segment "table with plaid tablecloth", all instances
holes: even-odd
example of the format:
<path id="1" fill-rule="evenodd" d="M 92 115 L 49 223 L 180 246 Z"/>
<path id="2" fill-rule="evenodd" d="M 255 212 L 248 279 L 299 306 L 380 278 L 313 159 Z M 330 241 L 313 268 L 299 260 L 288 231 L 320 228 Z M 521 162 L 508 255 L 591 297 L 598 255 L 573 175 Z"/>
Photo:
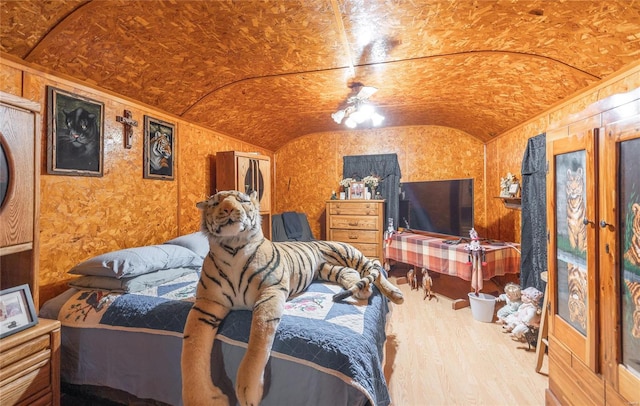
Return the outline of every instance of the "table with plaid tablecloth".
<path id="1" fill-rule="evenodd" d="M 465 249 L 466 241 L 461 241 L 456 244 L 448 244 L 444 241 L 457 240 L 456 236 L 446 238 L 403 232 L 394 234 L 387 242 L 385 249 L 385 261 L 393 260 L 421 268 L 423 267 L 431 271 L 457 277 L 467 281 L 471 281 L 472 275 L 472 267 L 468 251 Z M 515 274 L 520 272 L 520 258 L 519 245 L 512 243 L 499 243 L 499 245 L 493 245 L 489 243 L 483 243 L 481 248 L 484 248 L 486 265 L 482 266 L 483 279 L 488 280 L 495 276 L 502 276 L 509 273 Z"/>

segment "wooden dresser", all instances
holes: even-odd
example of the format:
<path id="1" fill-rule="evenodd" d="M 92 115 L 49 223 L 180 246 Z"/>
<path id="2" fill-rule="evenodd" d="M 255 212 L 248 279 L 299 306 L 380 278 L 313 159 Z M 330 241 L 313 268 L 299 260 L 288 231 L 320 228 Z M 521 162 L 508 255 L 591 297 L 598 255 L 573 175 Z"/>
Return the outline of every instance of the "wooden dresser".
<path id="1" fill-rule="evenodd" d="M 357 248 L 366 256 L 372 259 L 377 257 L 383 264 L 383 243 L 385 200 L 327 200 L 326 205 L 326 227 L 327 233 L 326 240 L 346 242 Z"/>
<path id="2" fill-rule="evenodd" d="M 6 337 L 0 340 L 0 405 L 51 405 L 58 406 L 60 402 L 60 322 L 56 320 L 40 319 L 38 324 L 25 330 Z"/>

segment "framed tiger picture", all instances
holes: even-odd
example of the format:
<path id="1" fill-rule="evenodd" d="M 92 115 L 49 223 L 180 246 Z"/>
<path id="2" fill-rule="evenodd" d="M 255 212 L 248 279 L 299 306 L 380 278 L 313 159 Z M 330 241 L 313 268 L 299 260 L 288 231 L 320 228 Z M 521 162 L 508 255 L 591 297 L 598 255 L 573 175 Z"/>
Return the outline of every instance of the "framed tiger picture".
<path id="1" fill-rule="evenodd" d="M 144 115 L 144 169 L 143 178 L 148 179 L 173 180 L 174 176 L 175 148 L 175 125 L 170 123 Z"/>

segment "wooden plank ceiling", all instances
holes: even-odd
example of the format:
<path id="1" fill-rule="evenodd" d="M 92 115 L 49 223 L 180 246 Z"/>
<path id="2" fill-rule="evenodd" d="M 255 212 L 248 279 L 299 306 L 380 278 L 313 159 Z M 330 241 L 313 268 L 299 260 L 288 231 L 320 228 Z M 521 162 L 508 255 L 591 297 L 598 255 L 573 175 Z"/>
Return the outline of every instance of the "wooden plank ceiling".
<path id="1" fill-rule="evenodd" d="M 369 100 L 385 118 L 383 126 L 438 125 L 456 128 L 486 141 L 583 88 L 640 59 L 640 1 L 565 1 L 377 0 L 296 0 L 240 1 L 126 0 L 86 1 L 0 0 L 0 51 L 115 92 L 215 130 L 274 151 L 296 137 L 311 133 L 346 129 L 332 120 L 330 114 L 343 106 L 354 82 L 380 89 Z"/>

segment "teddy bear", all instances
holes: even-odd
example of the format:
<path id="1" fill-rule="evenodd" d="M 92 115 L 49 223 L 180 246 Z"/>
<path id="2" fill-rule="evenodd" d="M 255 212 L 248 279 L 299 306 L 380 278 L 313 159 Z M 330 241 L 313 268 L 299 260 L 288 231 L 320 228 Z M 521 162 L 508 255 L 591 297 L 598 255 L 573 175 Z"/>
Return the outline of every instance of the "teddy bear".
<path id="1" fill-rule="evenodd" d="M 506 284 L 504 289 L 504 293 L 499 295 L 496 299 L 497 302 L 505 302 L 505 305 L 497 311 L 497 324 L 505 324 L 505 319 L 510 315 L 516 312 L 522 303 L 521 296 L 521 289 L 519 285 L 510 282 Z"/>
<path id="2" fill-rule="evenodd" d="M 521 291 L 521 295 L 522 303 L 516 312 L 506 317 L 503 328 L 506 332 L 510 332 L 512 337 L 517 340 L 520 341 L 524 340 L 524 333 L 528 331 L 531 326 L 535 326 L 539 321 L 540 317 L 539 306 L 539 302 L 544 293 L 533 287 L 529 287 Z"/>

